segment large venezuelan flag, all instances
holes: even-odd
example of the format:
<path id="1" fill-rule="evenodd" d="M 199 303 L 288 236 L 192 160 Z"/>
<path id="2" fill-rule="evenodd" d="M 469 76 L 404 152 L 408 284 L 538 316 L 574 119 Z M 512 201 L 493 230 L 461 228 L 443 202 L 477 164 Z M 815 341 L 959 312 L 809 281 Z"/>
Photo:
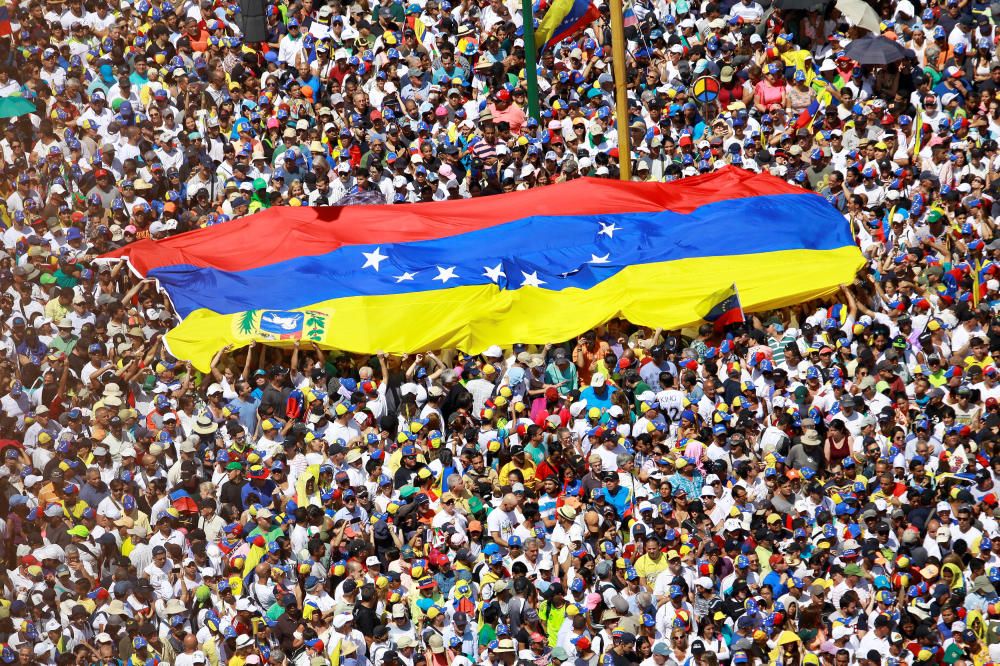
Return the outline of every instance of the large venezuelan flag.
<path id="1" fill-rule="evenodd" d="M 275 208 L 232 222 L 158 241 L 142 240 L 107 256 L 128 258 L 135 272 L 158 280 L 184 321 L 165 337 L 171 353 L 206 370 L 214 353 L 227 344 L 242 346 L 253 340 L 289 345 L 296 339 L 353 352 L 406 352 L 453 347 L 475 354 L 492 344 L 541 343 L 568 339 L 617 315 L 641 325 L 674 329 L 702 321 L 704 299 L 738 282 L 743 306 L 749 311 L 789 305 L 827 293 L 852 280 L 863 261 L 844 218 L 821 197 L 792 186 L 779 179 L 731 168 L 669 184 L 583 179 L 507 195 L 425 204 L 308 208 Z"/>

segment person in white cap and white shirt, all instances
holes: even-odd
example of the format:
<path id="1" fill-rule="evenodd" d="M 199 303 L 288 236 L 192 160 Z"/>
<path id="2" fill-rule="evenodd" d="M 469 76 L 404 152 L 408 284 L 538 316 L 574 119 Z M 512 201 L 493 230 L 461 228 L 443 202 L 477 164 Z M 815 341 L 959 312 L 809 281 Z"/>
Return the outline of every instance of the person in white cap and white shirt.
<path id="1" fill-rule="evenodd" d="M 400 639 L 404 636 L 414 636 L 415 630 L 407 615 L 404 603 L 397 603 L 392 607 L 391 616 L 391 621 L 388 625 L 390 640 L 398 646 Z"/>
<path id="2" fill-rule="evenodd" d="M 45 635 L 45 639 L 41 641 L 34 646 L 34 651 L 36 658 L 39 663 L 49 663 L 53 661 L 52 656 L 58 652 L 57 644 L 64 640 L 64 632 L 61 623 L 55 619 L 48 619 L 44 625 Z M 48 659 L 45 655 L 49 655 Z"/>
<path id="3" fill-rule="evenodd" d="M 334 617 L 331 628 L 322 638 L 326 647 L 327 655 L 343 652 L 343 644 L 349 642 L 356 646 L 358 663 L 365 663 L 367 651 L 367 645 L 364 635 L 358 630 L 354 628 L 354 617 L 348 613 L 340 613 Z"/>
<path id="4" fill-rule="evenodd" d="M 487 350 L 484 354 L 491 362 L 484 365 L 480 375 L 466 383 L 466 388 L 473 396 L 473 414 L 478 417 L 487 402 L 492 396 L 497 387 L 496 380 L 499 374 L 498 366 L 500 351 L 498 346 Z M 497 358 L 487 355 L 497 352 Z"/>
<path id="5" fill-rule="evenodd" d="M 47 432 L 53 440 L 55 439 L 61 429 L 55 421 L 50 416 L 49 408 L 45 405 L 39 405 L 34 412 L 35 419 L 25 432 L 23 443 L 26 451 L 32 453 L 37 445 L 38 437 L 42 432 Z M 38 468 L 43 470 L 44 466 Z"/>

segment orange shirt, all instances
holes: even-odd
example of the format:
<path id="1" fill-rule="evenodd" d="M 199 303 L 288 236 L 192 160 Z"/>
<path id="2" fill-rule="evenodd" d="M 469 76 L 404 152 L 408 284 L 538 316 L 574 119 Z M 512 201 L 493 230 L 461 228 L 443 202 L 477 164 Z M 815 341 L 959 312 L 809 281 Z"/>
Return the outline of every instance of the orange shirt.
<path id="1" fill-rule="evenodd" d="M 592 369 L 596 361 L 603 360 L 605 356 L 610 350 L 608 343 L 602 340 L 598 341 L 594 349 L 578 345 L 574 348 L 572 358 L 578 369 L 578 373 L 581 387 L 589 384 L 593 373 Z"/>

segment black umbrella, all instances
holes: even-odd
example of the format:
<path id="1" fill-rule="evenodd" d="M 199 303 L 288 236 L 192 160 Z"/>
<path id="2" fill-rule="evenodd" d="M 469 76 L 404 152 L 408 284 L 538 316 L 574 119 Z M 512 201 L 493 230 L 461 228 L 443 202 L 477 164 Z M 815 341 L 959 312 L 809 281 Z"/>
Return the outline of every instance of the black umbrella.
<path id="1" fill-rule="evenodd" d="M 789 11 L 797 10 L 804 11 L 822 11 L 831 0 L 775 0 L 772 6 L 778 9 Z"/>
<path id="2" fill-rule="evenodd" d="M 845 49 L 846 56 L 862 65 L 884 65 L 914 56 L 913 52 L 894 41 L 881 36 L 869 36 L 851 41 Z"/>

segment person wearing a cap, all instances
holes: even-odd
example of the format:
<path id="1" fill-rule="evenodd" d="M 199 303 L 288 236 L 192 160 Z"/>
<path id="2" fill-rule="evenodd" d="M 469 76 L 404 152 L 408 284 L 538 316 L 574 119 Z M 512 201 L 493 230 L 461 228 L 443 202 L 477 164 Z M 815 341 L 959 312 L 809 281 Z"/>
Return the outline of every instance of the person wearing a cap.
<path id="1" fill-rule="evenodd" d="M 539 540 L 538 590 L 613 560 L 635 619 L 658 609 L 637 607 L 658 584 L 633 570 L 653 551 L 640 538 L 677 553 L 688 587 L 705 577 L 717 588 L 738 665 L 768 658 L 802 616 L 778 607 L 757 592 L 758 566 L 776 554 L 817 588 L 836 587 L 840 569 L 860 564 L 877 599 L 867 634 L 884 612 L 905 639 L 890 644 L 924 666 L 939 656 L 910 643 L 941 644 L 949 661 L 966 649 L 936 586 L 912 578 L 931 564 L 967 588 L 968 627 L 976 626 L 981 578 L 997 582 L 995 486 L 1000 472 L 994 360 L 1000 351 L 995 233 L 1000 188 L 988 176 L 998 153 L 990 123 L 977 115 L 997 91 L 996 46 L 976 4 L 969 19 L 955 0 L 939 9 L 899 2 L 879 25 L 793 31 L 752 0 L 725 6 L 652 5 L 636 15 L 639 44 L 627 86 L 633 179 L 652 189 L 714 171 L 744 169 L 783 187 L 815 190 L 845 215 L 864 260 L 853 285 L 809 304 L 761 311 L 719 334 L 711 326 L 658 352 L 648 329 L 619 319 L 560 341 L 533 340 L 545 354 L 539 374 L 498 345 L 479 358 L 437 349 L 411 415 L 398 355 L 327 360 L 307 347 L 226 349 L 214 365 L 230 387 L 221 398 L 157 341 L 174 316 L 163 295 L 119 265 L 91 259 L 136 240 L 232 230 L 245 215 L 283 216 L 282 207 L 360 201 L 401 205 L 537 188 L 563 179 L 618 176 L 608 51 L 589 24 L 540 50 L 541 114 L 528 117 L 516 26 L 526 23 L 517 6 L 422 5 L 267 7 L 267 53 L 255 58 L 228 8 L 194 7 L 195 16 L 170 1 L 96 8 L 80 30 L 86 11 L 75 1 L 20 8 L 0 91 L 24 94 L 38 109 L 33 117 L 3 120 L 8 265 L 2 399 L 8 438 L 26 450 L 7 460 L 12 512 L 7 528 L 18 559 L 31 552 L 114 537 L 145 583 L 152 550 L 141 535 L 151 520 L 178 556 L 212 557 L 227 608 L 246 601 L 256 575 L 277 589 L 314 573 L 343 585 L 349 569 L 373 555 L 363 544 L 368 529 L 381 550 L 428 530 L 413 557 L 392 561 L 370 581 L 387 604 L 410 605 L 410 562 L 424 558 L 425 578 L 477 588 L 500 573 L 516 592 L 524 560 L 504 561 L 511 536 Z M 296 663 L 329 656 L 329 633 L 295 632 L 312 609 L 296 598 L 265 632 Z M 554 438 L 515 389 L 535 390 L 535 380 L 554 386 L 568 416 Z M 881 67 L 852 60 L 866 33 L 912 48 L 916 58 Z M 226 618 L 182 653 L 231 656 L 244 628 Z M 512 663 L 532 642 L 503 634 L 465 659 Z M 873 662 L 852 632 L 818 648 L 832 663 Z M 30 566 L 11 576 L 26 618 L 39 612 Z M 431 508 L 448 492 L 471 521 L 463 536 Z M 635 503 L 619 515 L 600 475 L 618 471 Z M 717 76 L 722 89 L 715 103 L 694 103 L 690 87 L 700 75 Z M 476 619 L 485 599 L 440 599 L 445 635 L 461 602 Z M 382 663 L 426 660 L 401 632 Z M 708 522 L 734 541 L 721 559 L 695 525 Z M 535 460 L 540 492 L 511 454 L 517 445 Z M 615 661 L 610 632 L 583 659 Z M 199 436 L 195 453 L 185 439 L 203 418 L 222 427 Z M 0 633 L 0 643 L 31 650 L 28 632 Z M 693 484 L 684 455 L 716 483 Z M 75 603 L 46 608 L 66 627 Z M 303 418 L 294 414 L 299 390 L 313 395 Z M 113 491 L 107 499 L 89 483 L 94 471 Z M 409 432 L 413 415 L 442 422 L 416 431 Z M 501 550 L 497 566 L 477 559 L 491 545 Z M 588 615 L 600 622 L 611 600 L 602 597 Z M 364 605 L 364 585 L 337 603 Z M 800 12 L 806 24 L 826 20 L 819 8 Z M 558 634 L 577 607 L 545 626 Z M 694 638 L 678 662 L 699 661 Z M 123 587 L 113 601 L 150 597 Z M 654 643 L 650 651 L 665 663 L 673 650 Z M 345 519 L 343 541 L 324 515 Z M 209 501 L 216 504 L 212 526 L 200 522 Z M 154 656 L 129 644 L 121 658 Z M 235 659 L 260 664 L 256 646 Z M 431 661 L 454 647 L 435 640 Z M 655 401 L 670 424 L 647 417 Z M 882 525 L 884 506 L 906 508 Z M 779 506 L 776 523 L 754 512 Z M 119 395 L 104 391 L 115 372 Z"/>

